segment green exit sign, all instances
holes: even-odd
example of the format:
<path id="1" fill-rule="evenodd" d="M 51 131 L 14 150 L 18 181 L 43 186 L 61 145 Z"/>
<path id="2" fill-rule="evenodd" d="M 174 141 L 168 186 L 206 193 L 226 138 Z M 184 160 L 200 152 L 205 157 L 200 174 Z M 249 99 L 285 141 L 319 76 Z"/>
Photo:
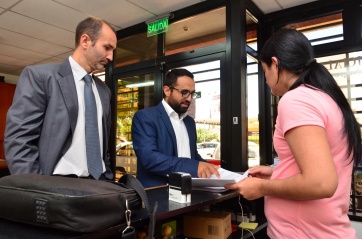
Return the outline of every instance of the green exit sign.
<path id="1" fill-rule="evenodd" d="M 150 23 L 149 22 L 147 29 L 147 37 L 153 36 L 158 34 L 163 33 L 168 31 L 168 18 L 154 22 Z"/>
<path id="2" fill-rule="evenodd" d="M 201 91 L 194 92 L 196 93 L 196 99 L 199 98 L 201 98 Z"/>

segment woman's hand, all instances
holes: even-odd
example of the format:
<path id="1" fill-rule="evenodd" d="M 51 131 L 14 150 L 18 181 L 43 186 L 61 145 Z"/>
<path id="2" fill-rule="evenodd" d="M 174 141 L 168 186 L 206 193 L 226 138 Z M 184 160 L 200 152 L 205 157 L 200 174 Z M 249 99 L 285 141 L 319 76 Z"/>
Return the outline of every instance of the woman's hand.
<path id="1" fill-rule="evenodd" d="M 236 191 L 247 200 L 252 200 L 265 196 L 263 192 L 263 181 L 265 181 L 265 179 L 270 179 L 271 176 L 273 171 L 273 168 L 268 166 L 257 166 L 249 169 L 249 177 L 246 178 L 234 184 L 228 184 L 224 187 Z"/>
<path id="2" fill-rule="evenodd" d="M 253 177 L 248 177 L 236 183 L 232 184 L 228 184 L 224 186 L 225 188 L 237 191 L 243 197 L 248 200 L 253 200 L 264 196 L 262 192 L 262 181 L 266 181 L 264 180 L 259 178 Z"/>
<path id="3" fill-rule="evenodd" d="M 270 179 L 271 176 L 273 172 L 274 168 L 269 166 L 256 166 L 249 169 L 249 174 L 250 176 L 259 178 L 264 179 Z"/>

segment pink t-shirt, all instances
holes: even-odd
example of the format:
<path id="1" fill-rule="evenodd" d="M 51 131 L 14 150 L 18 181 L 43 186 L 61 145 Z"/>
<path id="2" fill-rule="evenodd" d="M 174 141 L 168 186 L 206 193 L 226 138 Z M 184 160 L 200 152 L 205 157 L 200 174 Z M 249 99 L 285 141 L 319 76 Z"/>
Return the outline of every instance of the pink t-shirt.
<path id="1" fill-rule="evenodd" d="M 285 133 L 289 130 L 296 127 L 306 125 L 315 125 L 323 127 L 325 129 L 337 171 L 338 177 L 338 187 L 333 197 L 319 200 L 308 200 L 300 201 L 283 199 L 269 196 L 265 198 L 265 211 L 268 222 L 268 235 L 272 238 L 276 238 L 280 239 L 284 238 L 301 239 L 315 238 L 328 239 L 356 239 L 355 229 L 351 228 L 349 219 L 347 213 L 349 208 L 352 168 L 351 157 L 347 158 L 347 141 L 343 134 L 343 118 L 340 110 L 336 103 L 326 94 L 320 91 L 311 89 L 304 86 L 299 87 L 286 93 L 281 99 L 278 106 L 278 113 L 274 135 L 274 146 L 280 161 L 273 171 L 272 179 L 282 179 L 301 172 L 284 137 Z"/>

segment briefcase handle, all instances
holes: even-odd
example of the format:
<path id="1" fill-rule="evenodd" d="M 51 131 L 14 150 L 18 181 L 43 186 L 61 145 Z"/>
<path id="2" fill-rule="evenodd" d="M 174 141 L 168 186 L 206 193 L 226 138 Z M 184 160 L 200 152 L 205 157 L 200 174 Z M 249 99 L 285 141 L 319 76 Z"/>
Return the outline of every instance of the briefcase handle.
<path id="1" fill-rule="evenodd" d="M 125 174 L 120 178 L 118 182 L 122 183 L 128 187 L 135 189 L 135 190 L 141 198 L 143 204 L 146 209 L 148 214 L 150 218 L 149 223 L 149 230 L 148 235 L 149 239 L 152 239 L 154 234 L 155 225 L 156 219 L 156 214 L 158 206 L 158 204 L 156 201 L 152 211 L 150 209 L 148 200 L 147 195 L 142 185 L 133 175 L 129 174 Z M 127 231 L 127 229 L 131 229 L 130 224 L 124 229 L 123 233 Z M 128 230 L 130 232 L 128 236 L 132 235 L 132 231 Z M 125 235 L 124 239 L 128 239 L 127 235 Z M 122 236 L 123 238 L 123 234 L 122 232 Z"/>

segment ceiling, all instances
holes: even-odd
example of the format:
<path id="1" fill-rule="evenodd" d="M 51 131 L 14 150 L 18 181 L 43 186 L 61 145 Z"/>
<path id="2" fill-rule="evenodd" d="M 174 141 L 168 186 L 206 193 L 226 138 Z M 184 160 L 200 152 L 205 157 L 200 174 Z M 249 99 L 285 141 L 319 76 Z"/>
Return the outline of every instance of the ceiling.
<path id="1" fill-rule="evenodd" d="M 75 28 L 79 22 L 89 16 L 95 16 L 106 20 L 117 30 L 125 28 L 145 21 L 166 13 L 172 12 L 198 3 L 205 0 L 101 0 L 0 0 L 0 76 L 5 76 L 5 82 L 15 84 L 23 68 L 28 65 L 61 62 L 72 53 L 74 45 Z M 268 13 L 311 2 L 316 0 L 252 0 L 264 13 Z"/>

